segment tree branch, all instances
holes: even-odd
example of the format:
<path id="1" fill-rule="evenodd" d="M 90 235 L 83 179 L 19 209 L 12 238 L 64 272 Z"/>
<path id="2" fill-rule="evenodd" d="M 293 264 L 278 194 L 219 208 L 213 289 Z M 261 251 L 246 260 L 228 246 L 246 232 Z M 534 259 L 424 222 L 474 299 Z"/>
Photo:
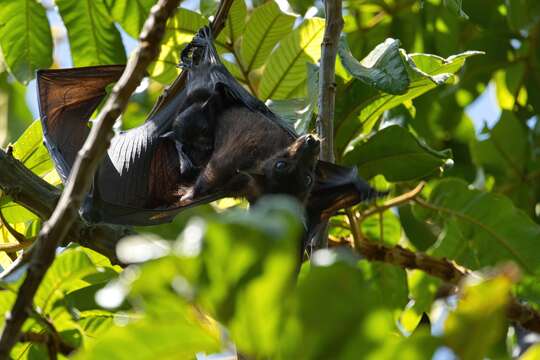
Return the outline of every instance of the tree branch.
<path id="1" fill-rule="evenodd" d="M 60 190 L 48 183 L 32 172 L 10 154 L 0 149 L 0 188 L 16 202 L 30 210 L 42 219 L 49 219 L 52 214 L 60 196 Z M 119 263 L 115 251 L 116 243 L 123 237 L 134 232 L 126 227 L 107 224 L 94 224 L 90 225 L 78 218 L 73 225 L 68 235 L 68 240 L 64 241 L 64 245 L 71 241 L 76 242 L 108 257 L 113 264 Z"/>
<path id="2" fill-rule="evenodd" d="M 416 200 L 425 183 L 420 183 L 416 188 L 408 192 L 388 201 L 380 207 L 365 211 L 360 219 L 349 209 L 347 215 L 351 228 L 351 232 L 355 249 L 369 261 L 378 261 L 394 265 L 406 269 L 416 269 L 438 278 L 454 286 L 458 286 L 467 275 L 471 274 L 471 270 L 463 267 L 445 258 L 440 259 L 421 252 L 415 252 L 397 245 L 392 247 L 378 242 L 370 241 L 364 238 L 360 228 L 362 219 L 373 214 L 380 213 L 394 206 L 398 206 Z M 515 297 L 511 297 L 507 310 L 507 318 L 534 332 L 540 333 L 540 313 L 526 304 L 521 303 Z"/>
<path id="3" fill-rule="evenodd" d="M 142 30 L 139 41 L 139 45 L 130 59 L 123 74 L 113 89 L 111 94 L 97 118 L 96 122 L 78 155 L 66 186 L 51 217 L 43 226 L 38 237 L 35 251 L 32 256 L 26 277 L 19 290 L 18 295 L 10 315 L 6 317 L 5 325 L 0 341 L 0 359 L 8 358 L 12 347 L 19 337 L 21 327 L 28 316 L 32 306 L 33 298 L 47 270 L 54 260 L 57 246 L 62 243 L 72 226 L 78 218 L 78 211 L 89 188 L 95 172 L 106 152 L 114 135 L 113 128 L 114 123 L 125 108 L 131 95 L 145 75 L 146 68 L 159 53 L 159 47 L 164 34 L 166 21 L 174 12 L 179 4 L 180 0 L 160 0 L 151 10 Z"/>
<path id="4" fill-rule="evenodd" d="M 333 130 L 336 86 L 335 81 L 335 66 L 338 47 L 339 39 L 344 22 L 342 18 L 342 0 L 325 0 L 325 11 L 326 17 L 324 38 L 321 47 L 321 60 L 319 76 L 319 111 L 316 122 L 317 132 L 322 141 L 320 159 L 325 161 L 334 162 L 333 139 L 334 132 Z"/>
<path id="5" fill-rule="evenodd" d="M 344 23 L 342 16 L 342 0 L 325 0 L 325 29 L 323 41 L 321 45 L 321 57 L 319 75 L 319 95 L 318 104 L 319 110 L 316 122 L 317 131 L 318 135 L 321 140 L 321 146 L 320 159 L 326 161 L 331 162 L 335 161 L 333 146 L 334 129 L 333 128 L 334 121 L 335 99 L 336 86 L 335 81 L 335 66 L 338 47 L 339 39 Z M 325 224 L 312 240 L 315 248 L 327 247 L 328 243 L 327 234 L 327 224 Z"/>

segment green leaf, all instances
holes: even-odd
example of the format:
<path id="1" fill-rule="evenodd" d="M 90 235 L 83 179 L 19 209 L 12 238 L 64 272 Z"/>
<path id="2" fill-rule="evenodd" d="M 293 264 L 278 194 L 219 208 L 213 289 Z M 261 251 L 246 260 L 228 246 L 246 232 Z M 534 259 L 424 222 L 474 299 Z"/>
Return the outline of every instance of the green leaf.
<path id="1" fill-rule="evenodd" d="M 394 213 L 388 210 L 381 214 L 374 215 L 369 217 L 363 221 L 361 226 L 363 234 L 371 241 L 379 241 L 389 245 L 396 245 L 399 241 L 401 237 L 401 226 L 398 219 Z"/>
<path id="2" fill-rule="evenodd" d="M 526 128 L 512 112 L 508 111 L 503 111 L 500 119 L 491 131 L 488 139 L 476 142 L 472 144 L 471 148 L 474 160 L 477 165 L 482 166 L 487 173 L 494 175 L 497 181 L 503 183 L 511 179 L 520 183 L 522 178 L 524 177 L 530 150 L 528 142 L 528 136 Z"/>
<path id="3" fill-rule="evenodd" d="M 451 157 L 451 150 L 435 151 L 419 141 L 408 131 L 400 126 L 394 125 L 379 131 L 366 142 L 358 145 L 344 155 L 344 163 L 348 165 L 356 165 L 359 169 L 359 174 L 368 179 L 381 173 L 388 181 L 407 181 L 425 177 L 434 173 Z"/>
<path id="4" fill-rule="evenodd" d="M 137 38 L 149 13 L 150 9 L 155 2 L 154 0 L 106 0 L 107 4 L 110 9 L 110 13 L 113 19 L 120 24 L 127 33 L 134 38 Z"/>
<path id="5" fill-rule="evenodd" d="M 259 87 L 259 97 L 264 100 L 269 99 L 287 99 L 300 86 L 306 83 L 306 63 L 316 63 L 320 57 L 320 44 L 322 40 L 324 32 L 324 19 L 312 18 L 304 21 L 301 26 L 288 35 L 279 43 L 279 47 L 271 54 L 265 67 L 263 73 Z"/>
<path id="6" fill-rule="evenodd" d="M 507 2 L 508 14 L 507 19 L 510 26 L 513 31 L 527 31 L 533 24 L 537 23 L 538 19 L 538 14 L 540 14 L 540 5 L 537 1 L 533 0 L 510 0 Z"/>
<path id="7" fill-rule="evenodd" d="M 506 335 L 507 327 L 505 312 L 511 286 L 510 280 L 501 276 L 478 284 L 466 287 L 456 309 L 448 317 L 445 323 L 444 341 L 449 346 L 464 360 L 482 360 L 496 343 Z"/>
<path id="8" fill-rule="evenodd" d="M 114 326 L 105 333 L 101 335 L 86 349 L 77 353 L 74 359 L 133 359 L 134 355 L 138 359 L 174 358 L 181 359 L 193 359 L 197 353 L 214 353 L 220 351 L 220 342 L 218 337 L 211 333 L 198 317 L 195 311 L 190 312 L 186 305 L 172 302 L 168 304 L 169 308 L 163 311 L 175 310 L 175 315 L 180 314 L 184 315 L 155 318 L 146 317 L 139 320 L 132 319 L 126 326 Z M 86 322 L 85 326 L 97 326 L 98 330 L 103 326 L 103 322 L 107 321 L 106 318 L 96 318 L 92 323 Z"/>
<path id="9" fill-rule="evenodd" d="M 398 208 L 400 221 L 404 231 L 410 243 L 414 245 L 417 250 L 425 251 L 436 242 L 437 238 L 432 228 L 424 222 L 417 219 L 413 213 L 410 205 L 406 205 Z"/>
<path id="10" fill-rule="evenodd" d="M 79 317 L 78 322 L 83 332 L 87 339 L 98 338 L 113 326 L 113 321 L 115 314 L 107 311 L 101 310 L 93 310 L 91 311 L 84 311 L 80 313 Z"/>
<path id="11" fill-rule="evenodd" d="M 417 54 L 405 55 L 410 71 L 410 84 L 406 93 L 402 95 L 394 95 L 382 93 L 355 79 L 340 88 L 336 96 L 336 117 L 337 121 L 335 141 L 338 155 L 344 152 L 347 146 L 359 133 L 368 134 L 379 119 L 383 112 L 417 97 L 434 88 L 443 81 L 447 80 L 462 67 L 468 57 L 482 53 L 474 51 L 468 51 L 445 59 L 434 55 L 424 54 Z"/>
<path id="12" fill-rule="evenodd" d="M 56 0 L 55 4 L 59 7 L 60 14 L 67 28 L 70 46 L 74 65 L 79 67 L 83 66 L 113 64 L 124 64 L 126 60 L 125 50 L 119 33 L 114 24 L 104 0 Z"/>
<path id="13" fill-rule="evenodd" d="M 262 66 L 266 61 L 272 50 L 275 46 L 285 35 L 289 34 L 295 21 L 295 17 L 283 13 L 275 2 L 271 1 L 261 6 L 256 8 L 252 13 L 246 26 L 240 49 L 240 56 L 247 73 Z"/>
<path id="14" fill-rule="evenodd" d="M 287 298 L 292 291 L 295 282 L 300 236 L 299 216 L 301 212 L 295 203 L 284 197 L 276 197 L 263 200 L 247 214 L 239 211 L 230 211 L 211 221 L 206 224 L 205 242 L 202 254 L 204 266 L 199 286 L 201 301 L 215 318 L 230 328 L 232 338 L 241 352 L 269 356 L 276 352 L 286 316 Z"/>
<path id="15" fill-rule="evenodd" d="M 318 87 L 319 67 L 313 64 L 308 64 L 308 74 L 307 78 L 308 92 L 307 96 L 303 98 L 284 100 L 268 100 L 267 105 L 269 108 L 293 126 L 298 134 L 304 134 L 308 133 L 312 126 L 313 120 L 313 115 L 316 111 L 317 107 L 318 93 Z"/>
<path id="16" fill-rule="evenodd" d="M 228 15 L 227 20 L 225 27 L 218 37 L 217 41 L 219 42 L 222 37 L 226 37 L 230 43 L 234 46 L 241 37 L 245 32 L 247 14 L 247 10 L 246 5 L 244 0 L 234 0 Z"/>
<path id="17" fill-rule="evenodd" d="M 46 148 L 43 144 L 41 122 L 37 120 L 31 124 L 13 145 L 13 156 L 29 169 L 37 175 L 41 177 L 52 176 L 51 172 L 55 172 L 53 163 Z"/>
<path id="18" fill-rule="evenodd" d="M 357 262 L 350 252 L 326 250 L 317 251 L 313 256 L 311 264 L 298 286 L 294 310 L 296 316 L 290 318 L 286 333 L 284 337 L 282 358 L 329 359 L 341 359 L 376 358 L 391 359 L 398 351 L 400 343 L 405 340 L 398 334 L 393 314 L 407 303 L 407 293 L 405 272 L 401 269 L 385 264 L 373 264 L 366 261 Z M 434 348 L 426 346 L 420 353 L 423 357 L 415 356 L 410 358 L 431 358 L 427 354 L 433 352 Z"/>
<path id="19" fill-rule="evenodd" d="M 219 1 L 215 0 L 200 0 L 199 3 L 199 9 L 202 15 L 207 17 L 215 15 L 217 9 L 219 5 Z"/>
<path id="20" fill-rule="evenodd" d="M 519 265 L 525 272 L 534 275 L 540 274 L 540 258 L 536 255 L 540 249 L 540 225 L 536 224 L 522 211 L 513 206 L 510 200 L 502 196 L 475 190 L 469 190 L 465 182 L 455 179 L 445 179 L 436 184 L 430 195 L 429 202 L 429 208 L 437 212 L 433 219 L 445 227 L 433 249 L 433 255 L 450 258 L 462 265 L 472 269 L 478 269 L 488 266 L 493 266 L 502 262 L 512 261 Z"/>
<path id="21" fill-rule="evenodd" d="M 173 17 L 168 20 L 166 27 L 166 31 L 162 42 L 159 56 L 152 64 L 149 68 L 149 72 L 152 77 L 159 82 L 167 84 L 173 81 L 179 74 L 181 70 L 177 66 L 180 61 L 180 54 L 184 47 L 191 41 L 193 37 L 200 28 L 208 24 L 208 20 L 199 14 L 183 8 L 179 8 Z"/>
<path id="22" fill-rule="evenodd" d="M 408 289 L 410 290 L 409 297 L 412 301 L 412 306 L 408 306 L 401 315 L 400 320 L 401 325 L 409 332 L 413 332 L 418 326 L 424 313 L 429 313 L 431 309 L 432 304 L 435 299 L 441 283 L 441 280 L 433 277 L 419 270 L 407 270 Z"/>
<path id="23" fill-rule="evenodd" d="M 24 131 L 33 122 L 33 117 L 25 100 L 26 87 L 17 82 L 9 82 L 7 73 L 0 73 L 0 146 L 5 146 L 10 141 L 19 137 Z"/>
<path id="24" fill-rule="evenodd" d="M 410 83 L 407 71 L 406 64 L 402 58 L 399 49 L 400 41 L 392 38 L 387 39 L 373 50 L 360 62 L 354 58 L 349 49 L 344 37 L 341 37 L 338 52 L 343 65 L 351 75 L 371 86 L 376 88 L 381 91 L 391 94 L 398 95 L 406 92 Z"/>
<path id="25" fill-rule="evenodd" d="M 11 73 L 21 82 L 27 82 L 33 78 L 37 69 L 50 67 L 52 63 L 52 38 L 49 24 L 45 10 L 41 4 L 35 0 L 3 0 L 0 5 L 1 9 L 0 14 L 0 46 L 6 63 Z"/>
<path id="26" fill-rule="evenodd" d="M 469 19 L 468 15 L 462 10 L 462 0 L 444 0 L 443 2 L 446 7 L 453 13 L 465 19 Z"/>
<path id="27" fill-rule="evenodd" d="M 533 345 L 518 359 L 523 360 L 534 360 L 540 358 L 540 343 L 539 345 L 538 343 Z"/>
<path id="28" fill-rule="evenodd" d="M 34 300 L 36 305 L 45 313 L 51 310 L 52 307 L 56 305 L 56 301 L 61 300 L 69 293 L 97 283 L 101 283 L 107 281 L 107 277 L 96 277 L 96 282 L 90 275 L 103 272 L 92 260 L 84 248 L 78 246 L 69 248 L 59 255 L 51 267 L 48 271 L 37 292 Z M 115 275 L 114 271 L 109 273 L 108 278 Z"/>

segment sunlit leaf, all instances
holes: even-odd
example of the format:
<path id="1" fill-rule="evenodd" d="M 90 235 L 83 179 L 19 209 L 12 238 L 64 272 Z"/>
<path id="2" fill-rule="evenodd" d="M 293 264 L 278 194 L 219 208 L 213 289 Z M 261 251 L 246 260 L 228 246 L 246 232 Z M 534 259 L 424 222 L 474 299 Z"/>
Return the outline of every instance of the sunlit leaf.
<path id="1" fill-rule="evenodd" d="M 245 33 L 246 19 L 247 15 L 247 11 L 246 4 L 244 0 L 234 0 L 228 15 L 226 25 L 223 32 L 233 44 Z"/>
<path id="2" fill-rule="evenodd" d="M 354 79 L 341 88 L 336 97 L 336 137 L 335 141 L 338 153 L 342 153 L 350 142 L 360 133 L 366 134 L 370 132 L 385 110 L 390 109 L 407 101 L 415 98 L 436 87 L 438 83 L 448 80 L 462 67 L 468 57 L 479 54 L 479 52 L 469 51 L 445 59 L 434 55 L 424 54 L 417 54 L 405 55 L 409 63 L 414 62 L 416 70 L 411 70 L 409 74 L 411 81 L 406 93 L 402 95 L 393 95 L 380 92 L 358 80 Z"/>
<path id="3" fill-rule="evenodd" d="M 202 255 L 204 263 L 203 282 L 200 287 L 202 301 L 217 319 L 227 325 L 238 348 L 247 353 L 266 355 L 272 355 L 276 351 L 283 328 L 288 295 L 292 290 L 295 278 L 300 236 L 298 219 L 299 211 L 295 204 L 284 198 L 267 199 L 247 215 L 240 211 L 224 213 L 219 219 L 206 223 L 205 242 Z"/>
<path id="4" fill-rule="evenodd" d="M 256 8 L 251 15 L 246 25 L 244 34 L 240 50 L 240 56 L 247 72 L 258 68 L 264 64 L 276 44 L 286 35 L 291 31 L 295 18 L 282 12 L 274 1 L 270 1 L 261 6 Z"/>
<path id="5" fill-rule="evenodd" d="M 156 80 L 162 83 L 170 83 L 179 75 L 180 70 L 177 66 L 180 61 L 180 54 L 185 45 L 191 41 L 193 37 L 200 28 L 208 24 L 208 20 L 198 13 L 183 8 L 179 8 L 173 17 L 168 20 L 166 27 L 166 31 L 162 42 L 159 56 L 152 64 L 149 69 L 150 75 Z"/>
<path id="6" fill-rule="evenodd" d="M 119 23 L 126 32 L 133 37 L 137 38 L 148 15 L 151 7 L 156 2 L 153 0 L 106 0 L 109 7 L 111 15 L 115 21 Z"/>
<path id="7" fill-rule="evenodd" d="M 385 42 L 380 44 L 374 49 L 363 59 L 360 62 L 353 57 L 344 38 L 342 36 L 338 50 L 341 61 L 343 65 L 351 75 L 369 85 L 387 93 L 398 95 L 406 92 L 410 82 L 407 72 L 406 64 L 402 58 L 399 50 L 400 42 L 399 40 L 389 38 Z"/>
<path id="8" fill-rule="evenodd" d="M 56 301 L 63 298 L 68 293 L 93 284 L 95 283 L 90 275 L 101 271 L 94 263 L 82 247 L 67 248 L 68 249 L 58 256 L 54 263 L 48 271 L 35 297 L 35 304 L 43 311 L 50 311 L 51 307 L 54 306 Z M 98 278 L 98 282 L 104 282 L 108 280 L 106 276 L 104 279 Z"/>
<path id="9" fill-rule="evenodd" d="M 139 359 L 154 359 L 158 357 L 172 357 L 180 359 L 193 359 L 197 353 L 214 353 L 220 350 L 220 341 L 205 329 L 199 322 L 195 312 L 189 312 L 185 305 L 172 303 L 168 306 L 176 306 L 185 316 L 172 316 L 155 319 L 145 318 L 137 320 L 133 319 L 123 326 L 114 326 L 105 333 L 101 335 L 83 352 L 78 353 L 75 359 L 131 359 L 135 356 Z M 104 318 L 95 318 L 92 323 L 86 321 L 86 326 L 97 327 L 98 331 L 103 326 Z M 163 311 L 174 310 L 169 308 Z"/>
<path id="10" fill-rule="evenodd" d="M 399 241 L 401 237 L 401 227 L 398 219 L 394 213 L 390 211 L 386 211 L 383 213 L 377 214 L 369 217 L 362 222 L 362 233 L 371 241 L 379 241 L 391 245 L 396 245 Z"/>
<path id="11" fill-rule="evenodd" d="M 10 71 L 19 81 L 24 82 L 31 80 L 35 75 L 36 70 L 42 68 L 48 68 L 52 62 L 52 38 L 49 24 L 45 10 L 41 4 L 36 0 L 3 0 L 0 4 L 1 9 L 0 14 L 0 45 L 4 59 Z"/>
<path id="12" fill-rule="evenodd" d="M 124 64 L 126 61 L 126 56 L 120 35 L 114 24 L 105 1 L 106 0 L 56 0 L 55 2 L 59 10 L 68 31 L 69 42 L 73 59 L 74 66 L 83 66 L 113 64 Z"/>
<path id="13" fill-rule="evenodd" d="M 320 45 L 324 31 L 324 19 L 312 18 L 304 21 L 301 26 L 285 37 L 280 42 L 278 47 L 270 56 L 264 70 L 259 87 L 259 97 L 263 99 L 288 99 L 298 86 L 305 84 L 306 74 L 306 63 L 314 63 L 319 60 L 320 54 Z"/>
<path id="14" fill-rule="evenodd" d="M 466 287 L 463 294 L 458 303 L 456 310 L 451 313 L 445 322 L 445 342 L 464 360 L 479 360 L 484 358 L 487 353 L 496 342 L 506 334 L 505 308 L 508 301 L 511 283 L 507 278 L 498 277 L 479 284 Z"/>

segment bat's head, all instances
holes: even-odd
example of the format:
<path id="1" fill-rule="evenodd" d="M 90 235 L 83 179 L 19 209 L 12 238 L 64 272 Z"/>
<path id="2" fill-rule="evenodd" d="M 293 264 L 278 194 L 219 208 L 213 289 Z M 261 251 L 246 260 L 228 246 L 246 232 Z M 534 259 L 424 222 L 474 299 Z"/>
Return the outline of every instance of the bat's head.
<path id="1" fill-rule="evenodd" d="M 263 162 L 262 166 L 263 184 L 263 193 L 282 193 L 294 196 L 303 202 L 307 199 L 315 181 L 314 177 L 315 167 L 320 150 L 320 142 L 315 136 L 307 134 L 298 138 L 289 146 Z"/>

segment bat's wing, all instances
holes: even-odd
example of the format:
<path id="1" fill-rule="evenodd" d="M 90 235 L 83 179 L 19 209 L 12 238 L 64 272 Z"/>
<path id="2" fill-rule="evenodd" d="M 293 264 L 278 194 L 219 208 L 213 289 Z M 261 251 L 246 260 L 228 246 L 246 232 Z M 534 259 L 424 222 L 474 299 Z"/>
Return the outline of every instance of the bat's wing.
<path id="1" fill-rule="evenodd" d="M 275 114 L 260 100 L 251 94 L 242 86 L 238 82 L 226 68 L 222 63 L 214 45 L 214 41 L 210 27 L 203 27 L 181 53 L 181 67 L 188 69 L 188 78 L 186 87 L 190 93 L 195 89 L 203 87 L 207 88 L 210 83 L 212 87 L 226 94 L 226 96 L 231 102 L 242 105 L 251 110 L 260 114 L 269 120 L 277 124 L 293 138 L 299 137 L 290 125 Z"/>
<path id="2" fill-rule="evenodd" d="M 174 141 L 161 136 L 169 130 L 174 117 L 185 105 L 183 93 L 151 117 L 142 126 L 115 136 L 104 160 L 97 171 L 92 188 L 82 208 L 83 217 L 92 221 L 105 221 L 113 223 L 137 225 L 150 225 L 170 221 L 180 210 L 221 198 L 223 194 L 217 193 L 185 203 L 179 203 L 183 188 L 190 185 L 178 171 L 179 158 Z M 37 78 L 39 104 L 44 140 L 62 180 L 67 180 L 76 157 L 89 133 L 89 118 L 106 95 L 106 88 L 118 80 L 124 69 L 124 65 L 112 65 L 80 68 L 38 71 Z"/>
<path id="3" fill-rule="evenodd" d="M 125 67 L 121 65 L 80 68 L 47 70 L 37 71 L 37 85 L 40 113 L 45 143 L 53 159 L 61 179 L 66 180 L 79 150 L 82 146 L 89 132 L 88 120 L 106 94 L 106 87 L 119 79 Z"/>
<path id="4" fill-rule="evenodd" d="M 293 139 L 298 136 L 290 126 L 269 110 L 265 104 L 247 92 L 234 78 L 221 63 L 208 28 L 202 28 L 182 54 L 183 65 L 188 72 L 186 88 L 163 107 L 152 113 L 145 123 L 139 127 L 119 134 L 113 138 L 106 157 L 95 176 L 92 189 L 83 207 L 83 215 L 90 220 L 133 225 L 152 225 L 169 221 L 180 211 L 186 208 L 213 201 L 229 195 L 218 191 L 206 196 L 182 201 L 182 195 L 193 183 L 193 178 L 181 173 L 179 165 L 181 144 L 164 135 L 170 132 L 173 120 L 191 105 L 187 99 L 199 90 L 226 98 L 225 106 L 244 106 L 277 124 Z M 38 72 L 38 94 L 45 141 L 62 179 L 66 180 L 79 150 L 82 146 L 89 132 L 88 119 L 106 94 L 106 86 L 118 80 L 125 66 L 100 66 L 87 68 L 56 70 L 46 70 Z M 355 170 L 319 161 L 316 173 L 316 182 L 307 206 L 311 230 L 338 210 L 377 195 L 357 174 Z"/>

